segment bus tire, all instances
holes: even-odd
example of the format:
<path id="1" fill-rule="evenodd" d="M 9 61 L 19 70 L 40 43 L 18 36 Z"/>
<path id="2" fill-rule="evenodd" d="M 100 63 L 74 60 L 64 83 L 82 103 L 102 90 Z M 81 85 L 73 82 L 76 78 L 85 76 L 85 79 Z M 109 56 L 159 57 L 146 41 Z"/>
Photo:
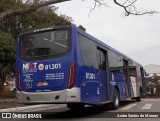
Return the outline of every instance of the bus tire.
<path id="1" fill-rule="evenodd" d="M 113 97 L 112 108 L 114 110 L 118 109 L 120 104 L 120 98 L 119 91 L 116 89 L 114 89 Z"/>
<path id="2" fill-rule="evenodd" d="M 140 89 L 139 95 L 140 96 L 136 98 L 137 103 L 138 102 L 141 101 L 141 91 Z"/>
<path id="3" fill-rule="evenodd" d="M 68 103 L 67 106 L 67 108 L 70 108 L 70 110 L 75 111 L 80 111 L 84 109 L 84 104 L 78 103 Z"/>

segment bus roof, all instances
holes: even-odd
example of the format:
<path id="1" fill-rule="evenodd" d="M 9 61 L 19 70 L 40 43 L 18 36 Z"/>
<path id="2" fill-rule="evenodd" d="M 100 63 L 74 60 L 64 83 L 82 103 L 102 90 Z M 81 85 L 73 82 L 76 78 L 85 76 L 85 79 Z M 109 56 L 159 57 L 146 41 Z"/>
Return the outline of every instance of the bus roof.
<path id="1" fill-rule="evenodd" d="M 36 33 L 44 31 L 52 30 L 53 29 L 57 29 L 55 30 L 65 28 L 70 28 L 71 27 L 76 29 L 77 31 L 78 32 L 82 34 L 91 39 L 102 46 L 107 48 L 122 56 L 126 59 L 132 61 L 141 66 L 143 65 L 135 61 L 129 57 L 125 55 L 119 51 L 113 48 L 105 43 L 94 37 L 88 33 L 77 27 L 75 26 L 77 25 L 71 24 L 73 25 L 69 25 L 55 26 L 47 28 L 39 29 L 31 31 L 29 31 L 19 35 L 20 36 L 26 34 Z"/>
<path id="2" fill-rule="evenodd" d="M 84 31 L 74 25 L 72 26 L 75 27 L 79 33 L 80 33 L 88 37 L 89 38 L 90 38 L 94 41 L 102 46 L 107 48 L 122 56 L 126 59 L 132 61 L 141 66 L 143 65 L 135 61 L 129 57 L 125 55 L 119 51 L 115 49 L 103 42 L 96 38 Z"/>

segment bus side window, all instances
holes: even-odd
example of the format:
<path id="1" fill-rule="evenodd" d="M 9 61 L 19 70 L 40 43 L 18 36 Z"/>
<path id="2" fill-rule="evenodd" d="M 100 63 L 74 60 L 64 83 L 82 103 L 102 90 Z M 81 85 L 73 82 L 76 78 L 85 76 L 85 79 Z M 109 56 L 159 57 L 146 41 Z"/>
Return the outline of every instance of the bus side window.
<path id="1" fill-rule="evenodd" d="M 97 57 L 98 65 L 99 69 L 104 70 L 106 70 L 106 63 L 105 52 L 102 50 L 98 48 L 97 51 Z"/>
<path id="2" fill-rule="evenodd" d="M 98 68 L 97 64 L 97 60 L 96 49 L 97 51 L 95 43 L 91 40 L 84 36 L 80 34 L 79 33 L 79 37 L 80 49 L 84 65 L 87 66 L 94 68 Z"/>
<path id="3" fill-rule="evenodd" d="M 137 76 L 136 72 L 136 68 L 134 67 L 129 67 L 129 70 L 130 76 L 135 77 Z"/>

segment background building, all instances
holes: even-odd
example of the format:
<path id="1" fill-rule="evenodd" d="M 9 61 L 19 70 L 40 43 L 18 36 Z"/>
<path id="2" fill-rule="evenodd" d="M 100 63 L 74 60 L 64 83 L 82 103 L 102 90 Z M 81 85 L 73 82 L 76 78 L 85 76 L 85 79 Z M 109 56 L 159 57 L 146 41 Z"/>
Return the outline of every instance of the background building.
<path id="1" fill-rule="evenodd" d="M 144 68 L 147 74 L 149 74 L 145 77 L 145 81 L 147 96 L 149 98 L 160 98 L 160 65 L 157 65 L 152 64 L 144 66 Z"/>
<path id="2" fill-rule="evenodd" d="M 149 77 L 154 75 L 155 74 L 159 76 L 160 76 L 160 65 L 149 64 L 149 65 L 144 66 L 145 71 L 146 69 L 147 74 L 149 74 Z"/>

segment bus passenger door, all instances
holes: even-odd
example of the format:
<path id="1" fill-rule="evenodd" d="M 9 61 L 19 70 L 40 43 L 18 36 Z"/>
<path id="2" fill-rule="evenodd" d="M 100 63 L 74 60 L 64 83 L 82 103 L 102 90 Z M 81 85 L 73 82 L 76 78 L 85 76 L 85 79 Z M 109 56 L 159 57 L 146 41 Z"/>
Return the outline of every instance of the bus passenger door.
<path id="1" fill-rule="evenodd" d="M 108 64 L 107 51 L 103 50 L 99 48 L 97 48 L 97 52 L 98 66 L 99 72 L 98 76 L 99 75 L 98 79 L 99 79 L 101 89 L 100 90 L 101 98 L 101 102 L 105 102 L 109 100 L 110 96 L 109 93 L 110 95 L 109 90 L 109 80 L 108 76 L 109 78 L 108 73 Z"/>
<path id="2" fill-rule="evenodd" d="M 144 75 L 145 69 L 144 71 L 143 67 L 140 67 L 141 73 L 141 83 L 140 84 L 142 85 L 140 85 L 142 88 L 141 92 L 142 90 L 141 94 L 141 96 L 143 92 L 145 95 L 146 91 L 144 87 L 145 87 L 145 85 L 144 78 L 145 80 Z"/>
<path id="3" fill-rule="evenodd" d="M 123 73 L 124 85 L 126 98 L 131 96 L 131 91 L 130 86 L 131 88 L 130 83 L 129 73 L 128 66 L 128 62 L 129 61 L 123 60 Z"/>

